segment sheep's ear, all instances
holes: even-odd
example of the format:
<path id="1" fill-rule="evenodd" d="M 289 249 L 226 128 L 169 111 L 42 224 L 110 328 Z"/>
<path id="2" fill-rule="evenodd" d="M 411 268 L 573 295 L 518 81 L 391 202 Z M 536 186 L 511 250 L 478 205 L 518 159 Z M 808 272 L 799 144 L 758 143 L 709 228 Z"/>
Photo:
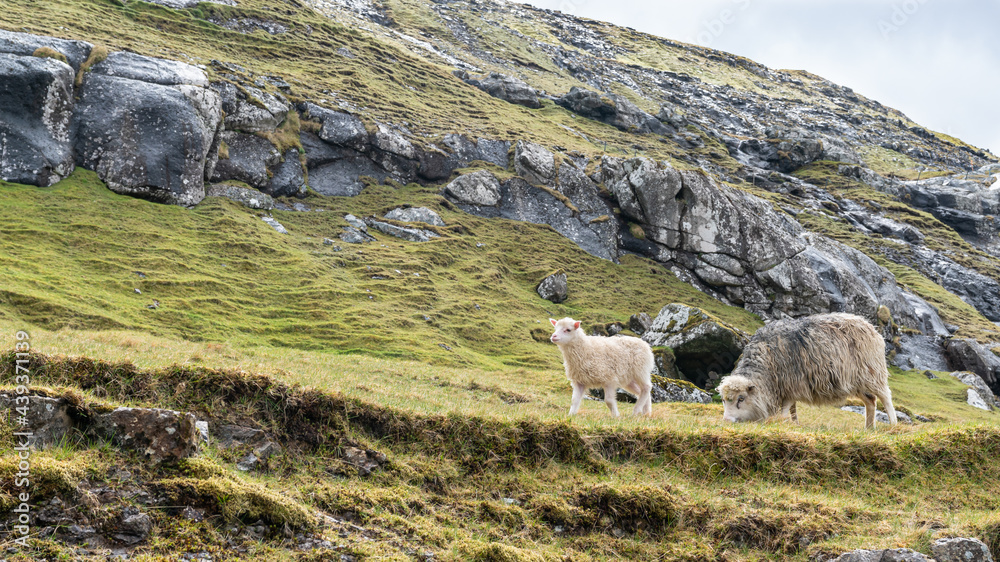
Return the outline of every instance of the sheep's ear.
<path id="1" fill-rule="evenodd" d="M 574 329 L 579 329 L 581 322 L 580 321 L 576 321 L 574 324 Z"/>
<path id="2" fill-rule="evenodd" d="M 749 386 L 747 389 L 747 393 L 750 394 L 754 392 L 756 387 L 754 386 Z"/>
<path id="3" fill-rule="evenodd" d="M 557 323 L 557 321 L 555 319 L 549 318 L 550 322 L 554 327 Z"/>

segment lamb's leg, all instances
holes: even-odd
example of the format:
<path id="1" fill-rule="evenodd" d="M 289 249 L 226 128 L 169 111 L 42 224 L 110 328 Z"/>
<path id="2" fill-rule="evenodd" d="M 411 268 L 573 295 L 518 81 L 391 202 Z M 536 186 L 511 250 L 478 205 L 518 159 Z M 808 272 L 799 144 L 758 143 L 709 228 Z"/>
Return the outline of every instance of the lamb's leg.
<path id="1" fill-rule="evenodd" d="M 617 384 L 609 386 L 604 386 L 605 402 L 614 418 L 619 416 L 617 405 Z"/>
<path id="2" fill-rule="evenodd" d="M 863 394 L 861 398 L 865 405 L 866 411 L 866 429 L 871 429 L 875 427 L 876 406 L 875 397 L 868 394 Z"/>
<path id="3" fill-rule="evenodd" d="M 897 424 L 897 417 L 892 403 L 891 392 L 887 385 L 883 392 L 879 393 L 878 397 L 886 411 L 891 425 Z"/>
<path id="4" fill-rule="evenodd" d="M 571 381 L 573 392 L 571 407 L 569 411 L 569 416 L 575 415 L 578 411 L 584 395 L 587 389 L 585 385 Z"/>
<path id="5" fill-rule="evenodd" d="M 651 392 L 652 384 L 645 382 L 635 382 L 632 385 L 637 396 L 637 402 L 634 411 L 634 415 L 651 415 Z"/>

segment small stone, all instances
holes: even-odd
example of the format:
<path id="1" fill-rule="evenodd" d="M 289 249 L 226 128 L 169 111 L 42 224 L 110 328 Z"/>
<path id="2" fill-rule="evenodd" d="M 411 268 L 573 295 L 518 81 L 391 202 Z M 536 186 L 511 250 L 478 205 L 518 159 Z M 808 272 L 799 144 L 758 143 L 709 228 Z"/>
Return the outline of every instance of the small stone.
<path id="1" fill-rule="evenodd" d="M 560 271 L 552 274 L 543 279 L 536 289 L 537 292 L 542 298 L 558 304 L 564 302 L 568 296 L 568 282 L 566 274 Z"/>
<path id="2" fill-rule="evenodd" d="M 134 288 L 134 293 L 138 294 L 142 294 L 140 289 L 138 288 Z"/>

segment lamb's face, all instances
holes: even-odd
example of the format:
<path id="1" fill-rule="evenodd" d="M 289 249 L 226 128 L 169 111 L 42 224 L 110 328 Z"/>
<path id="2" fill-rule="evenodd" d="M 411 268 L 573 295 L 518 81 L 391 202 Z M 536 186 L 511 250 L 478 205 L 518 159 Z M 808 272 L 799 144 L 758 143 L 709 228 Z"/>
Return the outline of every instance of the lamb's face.
<path id="1" fill-rule="evenodd" d="M 567 317 L 557 321 L 550 318 L 550 322 L 554 328 L 554 332 L 550 338 L 551 341 L 559 345 L 564 345 L 572 341 L 581 333 L 579 329 L 581 323 L 572 319 Z"/>
<path id="2" fill-rule="evenodd" d="M 720 383 L 718 390 L 723 400 L 724 408 L 723 419 L 729 423 L 756 421 L 763 419 L 759 408 L 754 407 L 758 391 L 748 378 L 738 375 L 729 375 Z"/>

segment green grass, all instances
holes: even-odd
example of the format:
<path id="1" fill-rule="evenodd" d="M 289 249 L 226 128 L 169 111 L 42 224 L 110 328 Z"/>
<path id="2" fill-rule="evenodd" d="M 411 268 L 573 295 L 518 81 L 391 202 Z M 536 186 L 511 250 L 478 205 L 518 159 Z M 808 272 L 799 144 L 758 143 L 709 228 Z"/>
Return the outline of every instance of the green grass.
<path id="1" fill-rule="evenodd" d="M 370 186 L 358 198 L 309 198 L 305 202 L 325 212 L 273 212 L 291 234 L 279 235 L 253 212 L 223 199 L 210 198 L 192 211 L 112 194 L 91 172 L 80 170 L 49 189 L 0 183 L 0 319 L 47 329 L 126 330 L 243 347 L 262 345 L 415 360 L 444 365 L 558 367 L 559 359 L 546 344 L 535 341 L 530 334 L 550 317 L 572 316 L 588 323 L 625 322 L 632 313 L 656 314 L 666 303 L 684 302 L 701 307 L 743 330 L 754 331 L 760 320 L 743 310 L 722 305 L 680 281 L 667 270 L 647 260 L 627 256 L 620 265 L 592 257 L 547 226 L 478 218 L 451 210 L 434 188 Z M 448 224 L 440 238 L 420 245 L 379 234 L 375 243 L 358 246 L 337 241 L 347 212 L 361 217 L 384 213 L 402 204 L 425 205 L 439 212 Z M 535 294 L 536 283 L 557 268 L 569 274 L 570 298 L 557 306 Z M 323 238 L 335 238 L 342 250 L 322 243 Z M 155 299 L 161 304 L 155 309 L 146 308 Z"/>

